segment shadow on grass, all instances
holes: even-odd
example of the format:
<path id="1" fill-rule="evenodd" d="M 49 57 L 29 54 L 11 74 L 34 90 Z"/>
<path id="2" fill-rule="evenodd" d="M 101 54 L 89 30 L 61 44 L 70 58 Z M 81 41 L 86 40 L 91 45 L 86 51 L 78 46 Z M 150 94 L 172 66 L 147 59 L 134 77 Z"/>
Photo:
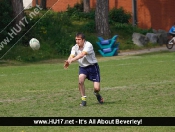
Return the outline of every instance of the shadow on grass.
<path id="1" fill-rule="evenodd" d="M 104 105 L 115 104 L 118 102 L 116 100 L 115 102 L 113 101 L 109 102 L 111 101 L 105 101 L 103 102 L 105 103 L 101 104 L 97 102 L 90 104 L 91 105 L 102 105 L 100 106 Z"/>

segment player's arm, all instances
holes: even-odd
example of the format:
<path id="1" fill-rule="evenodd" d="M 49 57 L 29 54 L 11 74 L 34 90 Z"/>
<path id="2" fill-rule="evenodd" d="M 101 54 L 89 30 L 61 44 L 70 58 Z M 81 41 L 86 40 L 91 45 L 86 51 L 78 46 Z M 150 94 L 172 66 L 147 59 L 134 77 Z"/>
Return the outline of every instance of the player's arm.
<path id="1" fill-rule="evenodd" d="M 71 53 L 67 60 L 65 60 L 64 65 L 64 69 L 67 69 L 68 68 L 70 64 L 69 61 L 73 58 L 75 57 L 75 51 L 76 53 L 75 46 L 73 46 L 71 50 Z"/>
<path id="2" fill-rule="evenodd" d="M 74 59 L 74 55 L 70 55 L 66 61 L 65 59 L 64 65 L 64 69 L 67 69 L 68 68 L 70 64 L 69 62 L 73 57 Z"/>
<path id="3" fill-rule="evenodd" d="M 70 64 L 75 61 L 82 58 L 83 57 L 88 53 L 84 51 L 81 52 L 81 53 L 76 56 L 72 58 L 68 59 L 69 64 Z"/>
<path id="4" fill-rule="evenodd" d="M 70 55 L 67 60 L 68 61 L 75 57 L 74 55 Z"/>

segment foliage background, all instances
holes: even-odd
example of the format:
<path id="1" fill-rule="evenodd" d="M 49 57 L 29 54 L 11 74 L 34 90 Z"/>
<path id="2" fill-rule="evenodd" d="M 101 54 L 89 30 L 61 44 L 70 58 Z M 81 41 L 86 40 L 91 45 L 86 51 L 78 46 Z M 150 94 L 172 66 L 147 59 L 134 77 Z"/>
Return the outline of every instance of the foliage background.
<path id="1" fill-rule="evenodd" d="M 73 7 L 68 7 L 66 12 L 54 12 L 51 10 L 44 10 L 42 11 L 30 21 L 30 16 L 30 12 L 32 12 L 35 7 L 31 9 L 25 11 L 26 18 L 29 22 L 19 35 L 19 36 L 23 36 L 21 40 L 2 58 L 6 60 L 8 59 L 22 61 L 28 61 L 33 62 L 48 59 L 61 58 L 69 55 L 71 48 L 75 43 L 74 37 L 77 32 L 83 32 L 86 36 L 86 40 L 90 41 L 93 45 L 96 53 L 98 55 L 100 54 L 98 52 L 99 48 L 96 43 L 98 41 L 97 36 L 95 29 L 95 12 L 93 9 L 88 13 L 83 13 L 83 4 L 77 4 Z M 109 15 L 109 21 L 111 33 L 108 39 L 112 38 L 115 35 L 119 35 L 118 40 L 116 40 L 120 43 L 119 50 L 136 49 L 141 49 L 132 43 L 132 33 L 135 32 L 145 33 L 153 31 L 151 29 L 145 30 L 141 29 L 137 27 L 133 27 L 129 22 L 131 18 L 131 13 L 125 12 L 123 8 L 115 9 L 110 10 Z M 39 39 L 41 46 L 40 51 L 32 51 L 28 43 L 32 37 Z M 8 24 L 10 20 L 10 15 L 6 12 L 11 9 L 9 7 L 8 2 L 4 3 L 8 8 L 4 8 L 4 17 L 2 14 L 2 18 L 8 16 L 3 25 L 3 26 Z M 9 48 L 19 39 L 17 36 L 12 44 L 5 46 L 0 55 L 3 55 L 5 50 Z M 1 33 L 1 40 L 3 40 L 9 30 L 7 28 L 6 32 Z"/>

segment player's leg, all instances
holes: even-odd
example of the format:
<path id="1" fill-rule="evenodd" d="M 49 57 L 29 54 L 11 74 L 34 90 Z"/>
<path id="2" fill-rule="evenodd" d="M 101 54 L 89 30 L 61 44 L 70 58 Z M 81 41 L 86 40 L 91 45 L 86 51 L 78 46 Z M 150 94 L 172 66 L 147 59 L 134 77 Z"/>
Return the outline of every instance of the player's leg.
<path id="1" fill-rule="evenodd" d="M 83 106 L 86 106 L 86 98 L 85 91 L 85 87 L 84 83 L 86 78 L 86 75 L 82 74 L 79 74 L 79 89 L 81 96 L 82 103 L 79 105 Z"/>
<path id="2" fill-rule="evenodd" d="M 89 77 L 92 82 L 93 80 L 94 86 L 94 93 L 99 103 L 102 104 L 104 102 L 102 97 L 99 92 L 100 92 L 100 71 L 99 66 L 100 65 L 96 64 L 91 67 L 91 68 Z"/>
<path id="3" fill-rule="evenodd" d="M 94 92 L 96 93 L 100 92 L 100 82 L 94 82 Z"/>
<path id="4" fill-rule="evenodd" d="M 79 77 L 79 89 L 81 96 L 85 96 L 85 87 L 84 83 L 86 78 L 86 75 L 82 74 L 80 74 Z"/>
<path id="5" fill-rule="evenodd" d="M 94 82 L 94 94 L 96 97 L 99 103 L 102 104 L 104 101 L 102 97 L 99 92 L 100 92 L 100 82 Z"/>

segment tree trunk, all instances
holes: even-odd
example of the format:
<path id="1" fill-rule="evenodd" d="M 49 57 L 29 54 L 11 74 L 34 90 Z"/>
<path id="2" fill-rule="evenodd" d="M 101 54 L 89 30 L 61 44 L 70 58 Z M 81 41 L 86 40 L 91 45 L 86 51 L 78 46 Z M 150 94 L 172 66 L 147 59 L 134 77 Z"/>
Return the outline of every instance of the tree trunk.
<path id="1" fill-rule="evenodd" d="M 24 17 L 24 13 L 23 0 L 11 0 L 12 7 L 13 11 L 13 18 L 15 18 L 14 24 L 17 25 L 15 24 L 19 24 L 20 20 L 21 22 Z"/>
<path id="2" fill-rule="evenodd" d="M 90 12 L 90 0 L 83 0 L 84 9 L 84 13 L 85 11 L 86 13 Z"/>
<path id="3" fill-rule="evenodd" d="M 95 15 L 96 31 L 99 36 L 108 37 L 109 37 L 110 32 L 109 27 L 109 20 L 108 16 L 109 12 L 109 0 L 96 0 L 96 6 Z"/>
<path id="4" fill-rule="evenodd" d="M 36 0 L 36 5 L 40 5 L 38 3 L 38 0 Z"/>
<path id="5" fill-rule="evenodd" d="M 46 8 L 46 6 L 47 0 L 41 0 L 40 5 L 41 8 L 45 10 Z"/>

